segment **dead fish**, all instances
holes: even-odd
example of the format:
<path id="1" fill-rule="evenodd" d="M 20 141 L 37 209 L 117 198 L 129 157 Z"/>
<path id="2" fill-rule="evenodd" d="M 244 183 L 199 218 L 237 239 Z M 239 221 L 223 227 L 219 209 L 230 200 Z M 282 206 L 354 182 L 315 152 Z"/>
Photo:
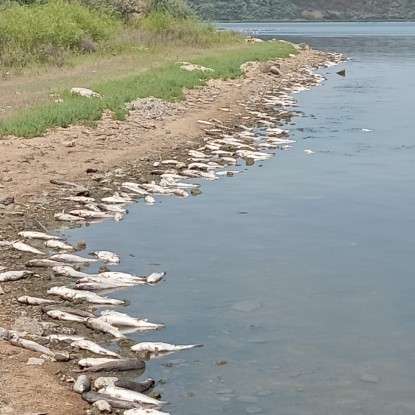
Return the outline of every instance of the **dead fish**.
<path id="1" fill-rule="evenodd" d="M 87 210 L 85 209 L 79 209 L 77 210 L 71 210 L 69 214 L 74 215 L 80 217 L 84 219 L 99 219 L 112 218 L 114 214 L 99 211 L 99 212 Z"/>
<path id="2" fill-rule="evenodd" d="M 41 251 L 36 248 L 22 242 L 16 241 L 11 244 L 11 246 L 15 249 L 23 252 L 27 252 L 36 254 L 41 255 L 45 255 L 47 254 Z"/>
<path id="3" fill-rule="evenodd" d="M 39 267 L 44 268 L 67 265 L 66 264 L 66 263 L 53 260 L 49 259 L 33 259 L 28 261 L 24 264 L 28 267 Z"/>
<path id="4" fill-rule="evenodd" d="M 108 278 L 120 281 L 129 282 L 138 284 L 147 282 L 147 277 L 141 277 L 126 273 L 121 272 L 109 271 L 107 272 L 99 273 L 98 276 L 104 278 Z"/>
<path id="5" fill-rule="evenodd" d="M 161 281 L 166 274 L 166 272 L 154 272 L 148 276 L 146 280 L 147 283 L 150 284 L 156 284 Z"/>
<path id="6" fill-rule="evenodd" d="M 50 235 L 46 233 L 35 231 L 22 231 L 17 234 L 23 238 L 27 239 L 31 239 L 50 240 L 62 240 L 63 238 L 56 236 Z"/>
<path id="7" fill-rule="evenodd" d="M 104 262 L 107 263 L 118 264 L 120 261 L 119 255 L 115 253 L 108 251 L 95 251 L 90 253 L 90 255 L 92 255 L 98 258 Z"/>
<path id="8" fill-rule="evenodd" d="M 158 400 L 144 394 L 130 390 L 109 386 L 107 386 L 99 390 L 99 392 L 117 399 L 123 399 L 129 401 L 143 404 L 152 405 L 159 407 L 168 402 Z"/>
<path id="9" fill-rule="evenodd" d="M 71 196 L 63 198 L 66 200 L 75 201 L 73 202 L 87 203 L 91 203 L 95 201 L 95 199 L 91 197 L 81 196 Z"/>
<path id="10" fill-rule="evenodd" d="M 57 261 L 65 263 L 83 263 L 96 262 L 97 260 L 95 259 L 87 258 L 72 254 L 67 254 L 63 253 L 61 254 L 56 254 L 49 257 L 50 260 Z"/>
<path id="11" fill-rule="evenodd" d="M 146 197 L 145 195 L 144 202 L 148 205 L 152 205 L 156 203 L 156 199 L 152 196 L 151 195 L 147 195 Z"/>
<path id="12" fill-rule="evenodd" d="M 98 331 L 110 334 L 116 338 L 122 338 L 126 337 L 119 331 L 119 329 L 104 321 L 99 318 L 89 318 L 85 321 L 85 325 L 88 327 Z"/>
<path id="13" fill-rule="evenodd" d="M 209 180 L 213 180 L 218 179 L 214 173 L 212 172 L 206 172 L 197 170 L 185 169 L 187 170 L 183 170 L 181 173 L 186 176 L 196 178 L 203 178 Z"/>
<path id="14" fill-rule="evenodd" d="M 66 221 L 71 222 L 84 221 L 85 219 L 79 216 L 76 216 L 71 214 L 67 214 L 63 212 L 58 213 L 54 214 L 55 219 L 59 220 L 60 221 Z"/>
<path id="15" fill-rule="evenodd" d="M 114 205 L 116 204 L 111 205 L 107 204 L 98 204 L 97 207 L 103 211 L 116 213 L 120 213 L 124 214 L 128 212 L 127 209 L 124 208 L 119 205 Z"/>
<path id="16" fill-rule="evenodd" d="M 64 321 L 83 322 L 86 320 L 85 317 L 82 317 L 72 314 L 59 310 L 51 310 L 46 312 L 47 315 L 53 319 L 61 320 Z"/>
<path id="17" fill-rule="evenodd" d="M 127 409 L 138 408 L 143 405 L 136 403 L 123 400 L 110 397 L 110 396 L 95 392 L 89 391 L 90 392 L 85 392 L 81 394 L 82 399 L 87 402 L 92 404 L 98 401 L 103 400 L 109 403 L 112 408 L 123 409 Z"/>
<path id="18" fill-rule="evenodd" d="M 145 362 L 140 360 L 134 359 L 110 359 L 103 363 L 83 368 L 78 372 L 93 372 L 108 371 L 113 372 L 117 371 L 138 370 L 144 372 L 145 368 Z"/>
<path id="19" fill-rule="evenodd" d="M 49 294 L 57 295 L 65 299 L 69 300 L 73 300 L 78 299 L 87 301 L 91 303 L 100 304 L 104 304 L 121 305 L 125 302 L 122 300 L 113 299 L 97 295 L 98 294 L 88 291 L 79 291 L 62 286 L 60 287 L 54 287 L 50 288 L 47 292 Z"/>
<path id="20" fill-rule="evenodd" d="M 30 305 L 40 305 L 57 303 L 57 301 L 49 299 L 33 297 L 29 296 L 21 296 L 16 300 L 20 303 Z"/>
<path id="21" fill-rule="evenodd" d="M 124 313 L 122 313 L 112 310 L 105 310 L 101 311 L 101 315 L 99 318 L 107 322 L 112 325 L 120 327 L 136 327 L 144 330 L 151 329 L 156 329 L 165 327 L 165 325 L 160 323 L 151 323 L 146 319 L 138 318 L 130 316 Z"/>
<path id="22" fill-rule="evenodd" d="M 83 340 L 84 338 L 83 336 L 66 334 L 54 334 L 46 336 L 47 339 L 51 341 L 70 341 Z"/>
<path id="23" fill-rule="evenodd" d="M 11 246 L 13 242 L 2 240 L 4 241 L 0 241 L 0 247 Z"/>
<path id="24" fill-rule="evenodd" d="M 123 182 L 120 186 L 131 191 L 141 196 L 145 196 L 149 193 L 144 188 L 140 187 L 140 185 L 136 183 L 132 182 Z"/>
<path id="25" fill-rule="evenodd" d="M 20 338 L 18 333 L 14 331 L 9 331 L 8 334 L 7 340 L 8 340 L 10 344 L 30 350 L 44 354 L 49 356 L 53 356 L 54 352 L 50 349 L 35 342 L 30 340 Z"/>
<path id="26" fill-rule="evenodd" d="M 138 352 L 145 352 L 147 351 L 151 353 L 156 353 L 171 352 L 189 349 L 196 347 L 202 347 L 202 344 L 184 345 L 176 345 L 160 342 L 140 342 L 135 345 L 131 346 L 131 350 Z"/>
<path id="27" fill-rule="evenodd" d="M 81 394 L 85 392 L 89 392 L 91 389 L 91 380 L 89 376 L 87 375 L 79 375 L 77 379 L 74 384 L 73 389 L 74 392 Z"/>
<path id="28" fill-rule="evenodd" d="M 57 310 L 68 313 L 78 316 L 86 318 L 91 318 L 89 317 L 95 318 L 95 315 L 91 312 L 82 309 L 70 307 L 60 306 L 62 305 L 50 304 L 46 304 L 41 307 L 42 311 L 42 312 L 46 313 L 49 311 L 53 310 Z"/>
<path id="29" fill-rule="evenodd" d="M 87 278 L 93 275 L 82 272 L 76 270 L 70 266 L 66 265 L 62 265 L 64 266 L 56 266 L 52 268 L 54 274 L 60 276 L 70 277 L 77 278 Z"/>
<path id="30" fill-rule="evenodd" d="M 71 346 L 90 351 L 93 353 L 101 355 L 112 356 L 118 358 L 122 357 L 119 354 L 100 346 L 97 344 L 89 340 L 79 340 L 72 343 L 71 342 Z"/>
<path id="31" fill-rule="evenodd" d="M 83 278 L 77 281 L 74 289 L 81 290 L 89 290 L 93 291 L 102 290 L 110 290 L 119 288 L 124 287 L 131 287 L 137 284 L 121 281 L 116 281 L 112 279 L 106 279 L 99 277 L 91 277 L 89 278 Z"/>
<path id="32" fill-rule="evenodd" d="M 126 195 L 122 196 L 121 197 L 119 193 L 115 193 L 113 196 L 102 198 L 101 201 L 106 203 L 119 204 L 124 204 L 133 202 L 133 199 L 130 197 Z"/>
<path id="33" fill-rule="evenodd" d="M 87 368 L 97 366 L 108 363 L 117 362 L 121 361 L 117 358 L 106 358 L 86 357 L 88 358 L 83 358 L 78 361 L 78 365 L 83 368 Z"/>
<path id="34" fill-rule="evenodd" d="M 76 249 L 71 245 L 62 241 L 56 240 L 49 240 L 44 243 L 44 244 L 46 247 L 58 250 L 70 251 L 74 251 Z"/>
<path id="35" fill-rule="evenodd" d="M 132 390 L 137 392 L 144 393 L 148 391 L 154 387 L 156 383 L 154 379 L 150 378 L 149 378 L 144 381 L 138 382 L 131 381 L 124 379 L 119 379 L 114 382 L 114 385 L 117 387 Z"/>
<path id="36" fill-rule="evenodd" d="M 22 270 L 20 271 L 8 271 L 0 273 L 0 282 L 14 281 L 29 277 L 30 276 L 38 276 L 32 271 Z"/>

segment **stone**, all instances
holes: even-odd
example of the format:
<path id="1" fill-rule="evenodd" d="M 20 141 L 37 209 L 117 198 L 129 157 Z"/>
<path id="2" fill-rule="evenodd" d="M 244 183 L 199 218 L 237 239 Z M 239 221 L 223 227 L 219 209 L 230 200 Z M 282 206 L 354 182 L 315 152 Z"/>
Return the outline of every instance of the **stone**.
<path id="1" fill-rule="evenodd" d="M 224 359 L 217 359 L 215 362 L 215 364 L 219 366 L 227 364 L 227 361 Z"/>
<path id="2" fill-rule="evenodd" d="M 115 382 L 119 379 L 116 377 L 98 377 L 94 382 L 94 388 L 98 390 L 107 386 L 115 386 Z"/>
<path id="3" fill-rule="evenodd" d="M 15 200 L 14 201 L 14 196 L 8 195 L 0 195 L 0 204 L 7 206 L 7 205 L 12 204 L 13 204 Z"/>
<path id="4" fill-rule="evenodd" d="M 31 356 L 28 360 L 27 365 L 33 365 L 42 366 L 44 364 L 45 360 L 43 359 L 32 357 Z"/>
<path id="5" fill-rule="evenodd" d="M 337 74 L 343 77 L 345 77 L 346 73 L 346 71 L 344 69 L 339 71 L 338 70 Z"/>
<path id="6" fill-rule="evenodd" d="M 104 400 L 99 400 L 93 403 L 93 407 L 94 407 L 100 411 L 102 413 L 110 413 L 112 412 L 112 408 L 108 402 Z"/>
<path id="7" fill-rule="evenodd" d="M 29 317 L 25 317 L 23 316 L 16 319 L 13 328 L 15 330 L 21 334 L 25 333 L 35 335 L 37 335 L 41 336 L 42 335 L 44 330 L 43 329 L 40 323 L 35 319 Z"/>

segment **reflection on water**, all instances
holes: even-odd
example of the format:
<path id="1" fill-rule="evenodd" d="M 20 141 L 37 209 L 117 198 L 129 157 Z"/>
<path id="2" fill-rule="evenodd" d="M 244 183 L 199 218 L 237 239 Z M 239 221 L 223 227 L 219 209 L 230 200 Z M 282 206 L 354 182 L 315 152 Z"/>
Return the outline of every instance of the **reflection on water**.
<path id="1" fill-rule="evenodd" d="M 324 85 L 296 95 L 302 113 L 286 127 L 297 141 L 292 150 L 277 153 L 273 159 L 255 164 L 234 177 L 203 183 L 201 196 L 184 200 L 166 198 L 156 206 L 134 205 L 125 221 L 71 231 L 71 238 L 88 240 L 88 250 L 107 249 L 121 253 L 121 271 L 143 273 L 167 269 L 166 281 L 156 287 L 136 287 L 115 294 L 133 301 L 127 312 L 168 324 L 166 329 L 148 334 L 134 334 L 134 339 L 159 340 L 174 343 L 203 343 L 204 347 L 179 353 L 149 362 L 147 374 L 167 381 L 160 389 L 171 404 L 165 409 L 174 414 L 319 414 L 415 414 L 413 383 L 415 375 L 415 289 L 413 249 L 415 240 L 415 193 L 412 188 L 415 166 L 413 99 L 415 88 L 413 73 L 415 59 L 409 47 L 415 37 L 338 38 L 332 25 L 332 36 L 322 38 L 302 36 L 297 39 L 319 47 L 343 52 L 354 60 L 341 65 L 347 70 L 345 79 L 336 75 L 337 67 L 319 71 L 328 78 Z M 303 149 L 312 149 L 316 154 L 305 155 Z"/>

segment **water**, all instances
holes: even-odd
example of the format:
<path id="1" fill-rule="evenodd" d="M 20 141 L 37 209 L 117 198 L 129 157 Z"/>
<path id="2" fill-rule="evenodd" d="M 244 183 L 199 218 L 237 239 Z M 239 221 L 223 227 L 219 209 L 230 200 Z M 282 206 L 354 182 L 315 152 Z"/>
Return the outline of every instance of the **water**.
<path id="1" fill-rule="evenodd" d="M 414 115 L 415 24 L 317 25 L 284 25 L 284 34 L 279 23 L 279 37 L 308 43 L 317 48 L 340 51 L 354 60 L 336 67 L 319 71 L 328 78 L 324 85 L 296 95 L 302 115 L 287 126 L 297 142 L 291 150 L 279 153 L 272 159 L 245 169 L 237 176 L 202 184 L 203 196 L 184 199 L 165 198 L 155 207 L 134 204 L 126 220 L 118 224 L 108 222 L 91 227 L 70 231 L 70 239 L 87 239 L 88 250 L 107 249 L 121 253 L 121 271 L 145 274 L 157 270 L 168 270 L 167 280 L 155 287 L 138 287 L 114 293 L 114 297 L 127 298 L 133 303 L 125 311 L 166 323 L 168 328 L 154 333 L 133 335 L 134 340 L 157 340 L 175 343 L 204 343 L 202 347 L 150 361 L 146 375 L 167 380 L 161 388 L 170 413 L 207 415 L 256 413 L 293 415 L 310 414 L 415 414 L 415 305 L 414 299 L 415 194 L 413 180 L 415 173 L 415 119 Z M 237 311 L 234 305 L 244 301 L 252 310 Z M 345 79 L 335 74 L 340 68 L 346 69 Z M 306 155 L 303 149 L 312 149 L 316 154 Z M 218 359 L 226 360 L 226 364 L 216 365 Z"/>

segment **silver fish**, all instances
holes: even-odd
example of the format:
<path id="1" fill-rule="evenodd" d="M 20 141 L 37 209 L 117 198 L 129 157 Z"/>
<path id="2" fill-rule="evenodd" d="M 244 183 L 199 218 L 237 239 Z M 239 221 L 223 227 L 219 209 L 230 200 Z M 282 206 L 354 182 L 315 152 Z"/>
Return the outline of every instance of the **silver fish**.
<path id="1" fill-rule="evenodd" d="M 76 216 L 71 214 L 67 214 L 63 212 L 58 213 L 54 214 L 55 219 L 59 220 L 60 221 L 66 221 L 71 222 L 84 221 L 85 219 L 79 216 Z"/>
<path id="2" fill-rule="evenodd" d="M 78 361 L 78 365 L 81 367 L 86 368 L 97 366 L 106 363 L 110 362 L 114 362 L 118 363 L 120 359 L 108 358 L 83 358 Z"/>
<path id="3" fill-rule="evenodd" d="M 152 196 L 151 195 L 147 195 L 146 197 L 145 195 L 144 202 L 148 205 L 152 205 L 156 203 L 156 199 Z"/>
<path id="4" fill-rule="evenodd" d="M 86 289 L 89 285 L 91 290 L 100 290 L 117 288 L 124 287 L 131 287 L 137 284 L 137 283 L 128 282 L 124 281 L 119 281 L 113 278 L 106 278 L 98 276 L 91 276 L 79 279 L 76 284 L 75 289 L 82 290 Z"/>
<path id="5" fill-rule="evenodd" d="M 79 393 L 89 392 L 91 389 L 91 380 L 89 376 L 85 375 L 79 375 L 77 379 L 74 384 L 73 389 L 74 392 Z"/>
<path id="6" fill-rule="evenodd" d="M 118 254 L 108 251 L 95 251 L 90 253 L 90 255 L 92 255 L 107 263 L 118 264 L 120 261 Z"/>
<path id="7" fill-rule="evenodd" d="M 119 329 L 104 321 L 99 318 L 88 318 L 85 322 L 86 326 L 87 326 L 95 330 L 110 334 L 116 338 L 122 338 L 126 337 L 119 331 Z"/>
<path id="8" fill-rule="evenodd" d="M 126 273 L 120 272 L 111 271 L 107 272 L 99 273 L 98 276 L 103 278 L 107 278 L 114 279 L 120 281 L 129 282 L 138 284 L 147 282 L 147 277 L 141 277 Z"/>
<path id="9" fill-rule="evenodd" d="M 11 246 L 15 249 L 23 252 L 27 252 L 36 254 L 41 255 L 45 255 L 47 254 L 43 252 L 36 248 L 22 242 L 16 241 L 11 244 Z"/>
<path id="10" fill-rule="evenodd" d="M 105 304 L 120 305 L 124 304 L 124 301 L 100 296 L 95 293 L 88 291 L 80 291 L 72 289 L 65 287 L 51 287 L 46 293 L 51 294 L 57 295 L 65 299 L 69 300 L 73 300 L 78 299 L 87 301 L 91 303 L 100 304 Z"/>
<path id="11" fill-rule="evenodd" d="M 128 401 L 140 403 L 144 404 L 153 405 L 159 407 L 167 402 L 158 400 L 150 397 L 142 393 L 120 388 L 108 386 L 99 390 L 99 393 L 102 393 L 118 399 L 123 399 Z"/>
<path id="12" fill-rule="evenodd" d="M 81 196 L 71 196 L 63 198 L 66 200 L 75 201 L 73 202 L 87 203 L 91 203 L 95 201 L 95 199 L 91 197 Z"/>
<path id="13" fill-rule="evenodd" d="M 72 314 L 59 310 L 51 310 L 46 312 L 46 314 L 50 317 L 54 319 L 66 321 L 81 322 L 83 322 L 87 319 L 84 317 L 82 317 Z"/>
<path id="14" fill-rule="evenodd" d="M 49 356 L 53 356 L 54 352 L 50 349 L 35 342 L 30 340 L 20 338 L 18 333 L 14 331 L 9 331 L 8 334 L 7 340 L 8 340 L 10 344 L 41 353 Z"/>
<path id="15" fill-rule="evenodd" d="M 121 184 L 122 187 L 131 191 L 139 195 L 140 196 L 146 196 L 148 193 L 148 191 L 141 187 L 140 186 L 139 184 L 132 182 L 125 182 Z"/>
<path id="16" fill-rule="evenodd" d="M 162 342 L 140 342 L 135 345 L 131 346 L 131 350 L 138 352 L 143 352 L 158 353 L 171 352 L 189 349 L 196 347 L 201 347 L 201 344 L 183 345 L 175 345 Z"/>
<path id="17" fill-rule="evenodd" d="M 115 193 L 113 196 L 102 198 L 101 201 L 106 203 L 119 204 L 124 204 L 133 202 L 133 199 L 130 197 L 126 195 L 124 196 L 120 196 L 119 193 Z"/>
<path id="18" fill-rule="evenodd" d="M 78 216 L 78 217 L 86 219 L 97 219 L 112 218 L 113 214 L 103 212 L 99 211 L 99 212 L 87 210 L 85 209 L 79 209 L 77 210 L 71 210 L 70 213 L 72 215 Z"/>
<path id="19" fill-rule="evenodd" d="M 24 264 L 28 267 L 39 267 L 44 268 L 53 267 L 61 265 L 61 266 L 66 265 L 66 263 L 53 260 L 49 259 L 33 259 L 28 261 Z"/>
<path id="20" fill-rule="evenodd" d="M 53 334 L 45 337 L 51 341 L 70 341 L 83 340 L 84 338 L 83 336 L 66 334 Z"/>
<path id="21" fill-rule="evenodd" d="M 154 272 L 148 276 L 146 280 L 147 283 L 150 284 L 156 284 L 161 281 L 166 274 L 166 272 Z"/>
<path id="22" fill-rule="evenodd" d="M 56 254 L 49 257 L 50 260 L 57 261 L 65 263 L 83 263 L 96 262 L 97 260 L 95 259 L 87 258 L 72 254 L 67 254 L 63 253 L 61 254 Z"/>
<path id="23" fill-rule="evenodd" d="M 112 204 L 114 205 L 106 204 L 98 204 L 98 207 L 103 211 L 117 213 L 127 213 L 127 209 L 124 208 L 119 205 Z"/>
<path id="24" fill-rule="evenodd" d="M 93 313 L 82 309 L 63 306 L 58 304 L 52 304 L 48 305 L 46 304 L 41 307 L 42 312 L 46 313 L 49 311 L 53 310 L 57 310 L 81 317 L 87 318 L 91 317 L 94 318 L 95 316 Z"/>
<path id="25" fill-rule="evenodd" d="M 99 318 L 115 326 L 124 327 L 136 327 L 143 330 L 152 329 L 156 329 L 161 328 L 166 326 L 160 323 L 152 323 L 145 319 L 129 316 L 129 315 L 111 310 L 103 310 Z"/>
<path id="26" fill-rule="evenodd" d="M 37 305 L 50 304 L 57 303 L 57 301 L 49 299 L 33 297 L 29 296 L 19 296 L 17 300 L 19 303 L 31 305 Z"/>
<path id="27" fill-rule="evenodd" d="M 20 236 L 26 239 L 31 239 L 50 240 L 60 240 L 63 238 L 56 236 L 50 235 L 46 233 L 35 231 L 22 231 L 17 234 Z"/>
<path id="28" fill-rule="evenodd" d="M 73 251 L 76 249 L 71 245 L 62 241 L 56 240 L 49 240 L 44 243 L 44 244 L 46 247 L 59 250 L 69 251 Z"/>
<path id="29" fill-rule="evenodd" d="M 14 281 L 32 276 L 38 276 L 34 272 L 25 270 L 20 270 L 22 271 L 8 271 L 0 273 L 0 282 Z"/>
<path id="30" fill-rule="evenodd" d="M 90 351 L 93 353 L 101 355 L 110 356 L 118 358 L 122 357 L 119 354 L 107 349 L 102 347 L 95 343 L 89 340 L 78 340 L 80 341 L 75 341 L 70 345 L 73 347 L 78 347 L 78 348 Z"/>
<path id="31" fill-rule="evenodd" d="M 56 266 L 52 268 L 53 272 L 55 275 L 68 277 L 79 278 L 89 277 L 93 275 L 82 272 L 76 270 L 70 266 L 66 265 L 62 265 L 64 266 Z"/>

